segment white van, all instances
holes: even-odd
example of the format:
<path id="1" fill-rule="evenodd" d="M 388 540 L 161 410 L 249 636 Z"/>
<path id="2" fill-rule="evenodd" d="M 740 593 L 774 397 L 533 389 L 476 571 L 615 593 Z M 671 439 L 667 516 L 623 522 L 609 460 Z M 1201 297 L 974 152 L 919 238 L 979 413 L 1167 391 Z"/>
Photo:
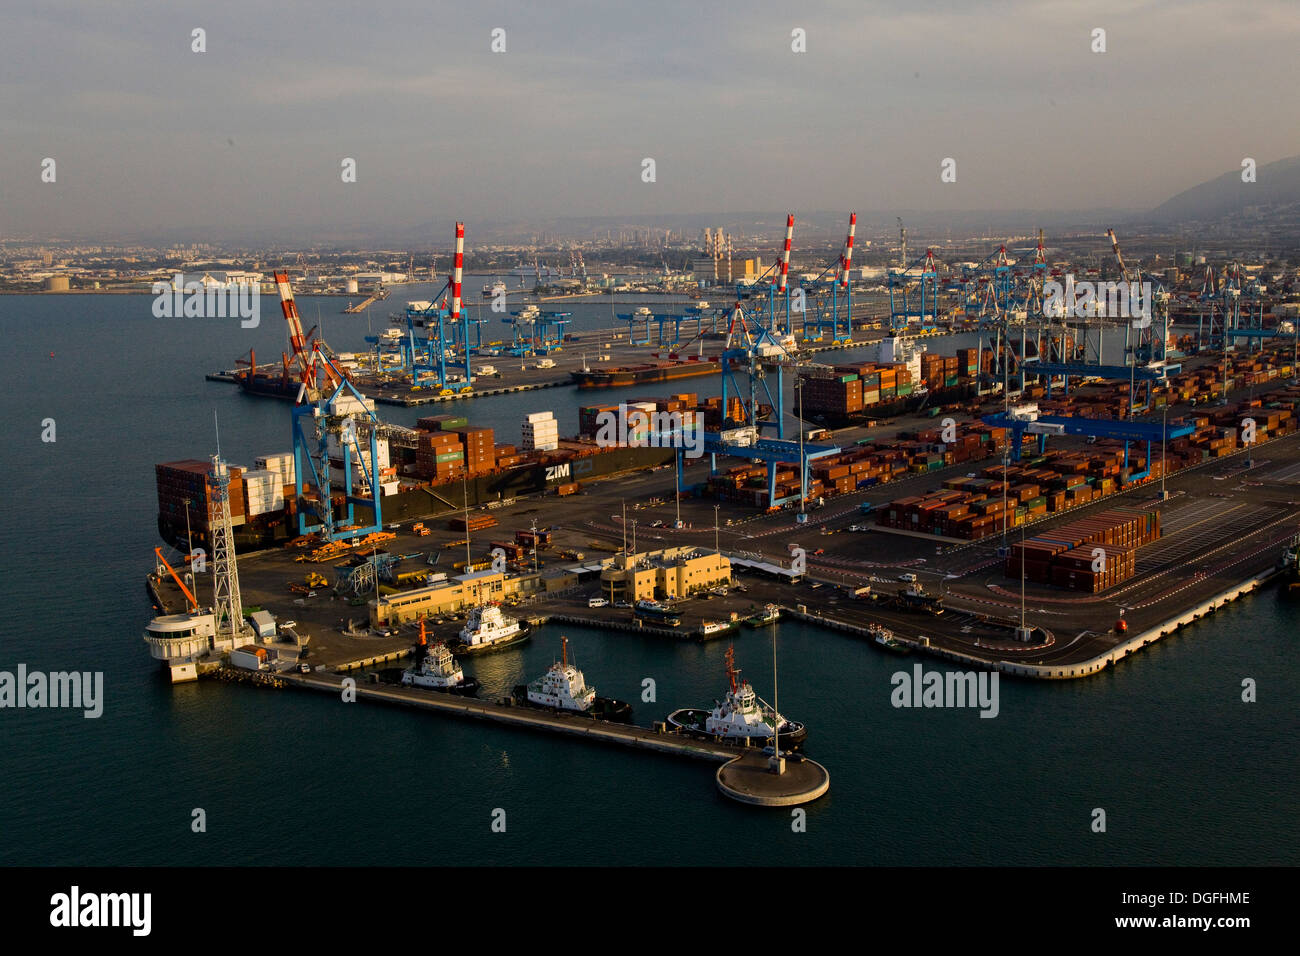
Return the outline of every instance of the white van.
<path id="1" fill-rule="evenodd" d="M 608 600 L 602 597 L 591 597 L 588 602 L 588 608 L 600 608 L 607 607 L 609 603 Z"/>

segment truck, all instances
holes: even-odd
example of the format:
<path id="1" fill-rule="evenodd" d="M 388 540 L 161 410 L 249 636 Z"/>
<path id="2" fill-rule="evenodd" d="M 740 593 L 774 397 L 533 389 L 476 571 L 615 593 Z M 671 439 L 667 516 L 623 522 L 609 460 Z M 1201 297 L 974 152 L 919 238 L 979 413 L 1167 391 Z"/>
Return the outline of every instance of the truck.
<path id="1" fill-rule="evenodd" d="M 535 367 L 542 370 L 555 368 L 556 364 L 555 361 L 548 358 L 544 358 L 537 362 Z"/>
<path id="2" fill-rule="evenodd" d="M 515 543 L 531 548 L 548 548 L 551 544 L 551 529 L 543 528 L 535 531 L 528 529 L 515 531 Z"/>
<path id="3" fill-rule="evenodd" d="M 860 514 L 868 514 L 872 512 L 874 508 L 873 503 L 866 501 L 860 503 L 859 508 Z"/>

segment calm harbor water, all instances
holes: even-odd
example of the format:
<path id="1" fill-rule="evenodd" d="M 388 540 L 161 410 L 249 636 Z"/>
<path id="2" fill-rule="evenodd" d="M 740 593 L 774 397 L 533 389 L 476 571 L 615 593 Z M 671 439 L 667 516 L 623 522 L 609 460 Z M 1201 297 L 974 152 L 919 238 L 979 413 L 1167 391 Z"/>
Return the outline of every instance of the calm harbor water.
<path id="1" fill-rule="evenodd" d="M 88 721 L 78 711 L 1 710 L 0 862 L 8 864 L 730 864 L 739 858 L 754 864 L 1243 864 L 1295 862 L 1300 849 L 1294 814 L 1300 734 L 1296 612 L 1270 592 L 1251 597 L 1095 679 L 1057 684 L 1002 681 L 999 717 L 981 720 L 976 711 L 894 709 L 890 676 L 920 659 L 892 657 L 845 636 L 788 623 L 780 627 L 780 710 L 811 726 L 807 751 L 831 770 L 831 794 L 808 808 L 807 833 L 793 833 L 788 812 L 744 809 L 715 793 L 710 765 L 305 693 L 203 683 L 173 688 L 162 680 L 139 635 L 151 612 L 141 583 L 156 543 L 153 463 L 212 453 L 214 409 L 220 419 L 222 452 L 235 464 L 290 447 L 287 404 L 250 398 L 201 376 L 256 348 L 260 357 L 279 356 L 285 335 L 276 304 L 265 299 L 261 326 L 242 330 L 235 320 L 154 319 L 147 296 L 0 296 L 1 366 L 11 407 L 0 463 L 7 485 L 0 525 L 0 669 L 103 671 L 104 716 Z M 643 724 L 676 707 L 708 705 L 725 690 L 721 643 L 701 645 L 567 628 L 578 663 L 602 694 L 631 700 Z M 524 411 L 553 408 L 566 434 L 576 427 L 577 392 L 564 388 L 452 405 L 512 441 Z M 492 694 L 539 674 L 558 653 L 560 629 L 547 627 L 522 648 L 472 662 L 468 667 Z M 339 350 L 362 348 L 367 318 L 337 315 L 342 300 L 301 298 L 300 311 L 310 325 L 321 308 L 328 340 Z M 761 695 L 771 699 L 771 635 L 748 630 L 736 639 L 738 661 Z M 573 329 L 609 324 L 609 305 L 578 304 Z M 409 424 L 426 411 L 380 407 L 386 419 Z M 1258 703 L 1241 703 L 1241 681 L 1258 681 Z M 192 809 L 207 811 L 207 833 L 190 832 Z M 1089 830 L 1097 806 L 1107 812 L 1107 833 Z M 656 703 L 641 702 L 643 679 L 655 680 Z M 57 442 L 40 441 L 46 418 L 56 421 Z M 489 827 L 496 808 L 506 810 L 507 832 Z M 688 389 L 711 393 L 710 379 L 696 379 Z"/>

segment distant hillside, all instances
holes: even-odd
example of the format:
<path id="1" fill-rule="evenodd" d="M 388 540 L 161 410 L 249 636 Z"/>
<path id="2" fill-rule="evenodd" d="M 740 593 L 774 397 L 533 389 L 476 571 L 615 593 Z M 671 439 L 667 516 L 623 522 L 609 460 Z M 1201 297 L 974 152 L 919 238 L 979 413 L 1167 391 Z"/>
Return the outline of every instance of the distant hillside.
<path id="1" fill-rule="evenodd" d="M 1246 215 L 1254 219 L 1279 217 L 1292 220 L 1300 210 L 1300 155 L 1257 167 L 1255 183 L 1243 183 L 1239 168 L 1176 195 L 1150 212 L 1146 218 L 1156 223 L 1201 222 L 1220 220 Z"/>

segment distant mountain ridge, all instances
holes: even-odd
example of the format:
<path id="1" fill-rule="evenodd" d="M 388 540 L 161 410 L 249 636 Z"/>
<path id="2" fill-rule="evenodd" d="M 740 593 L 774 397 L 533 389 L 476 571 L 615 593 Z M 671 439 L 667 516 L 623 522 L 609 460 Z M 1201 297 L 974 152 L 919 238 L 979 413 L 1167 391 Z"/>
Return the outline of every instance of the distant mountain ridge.
<path id="1" fill-rule="evenodd" d="M 1146 218 L 1157 223 L 1218 220 L 1251 212 L 1266 217 L 1300 211 L 1300 156 L 1294 156 L 1256 167 L 1256 182 L 1243 182 L 1239 168 L 1177 194 L 1151 211 Z"/>

